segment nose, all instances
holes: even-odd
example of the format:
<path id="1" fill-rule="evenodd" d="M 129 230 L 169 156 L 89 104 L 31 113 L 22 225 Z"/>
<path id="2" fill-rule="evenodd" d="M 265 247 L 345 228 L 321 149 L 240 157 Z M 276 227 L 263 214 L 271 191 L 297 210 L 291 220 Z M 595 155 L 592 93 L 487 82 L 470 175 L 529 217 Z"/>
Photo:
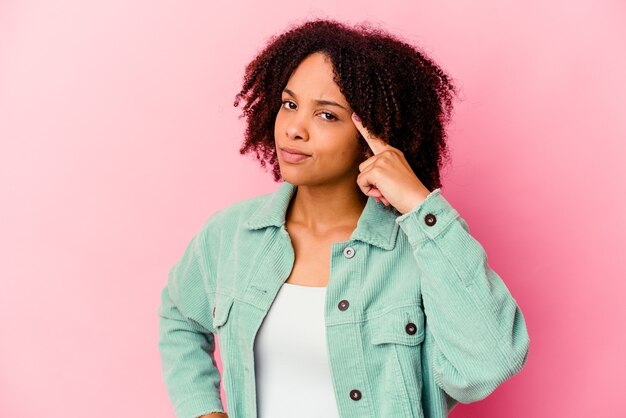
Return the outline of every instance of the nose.
<path id="1" fill-rule="evenodd" d="M 308 131 L 304 118 L 293 115 L 286 122 L 286 135 L 290 140 L 294 140 L 301 139 L 308 140 Z"/>

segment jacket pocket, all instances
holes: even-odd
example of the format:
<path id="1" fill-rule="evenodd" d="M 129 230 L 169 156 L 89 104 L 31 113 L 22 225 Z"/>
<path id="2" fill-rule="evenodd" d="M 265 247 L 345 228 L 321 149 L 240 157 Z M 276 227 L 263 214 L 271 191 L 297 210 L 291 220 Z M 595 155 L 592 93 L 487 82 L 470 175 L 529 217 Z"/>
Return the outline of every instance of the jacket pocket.
<path id="1" fill-rule="evenodd" d="M 419 304 L 410 304 L 403 306 L 395 307 L 378 314 L 371 315 L 368 321 L 370 338 L 372 346 L 373 363 L 379 371 L 376 385 L 380 387 L 378 407 L 380 416 L 389 416 L 411 418 L 423 418 L 423 413 L 421 408 L 422 390 L 422 363 L 421 358 L 422 346 L 425 336 L 425 314 Z"/>
<path id="2" fill-rule="evenodd" d="M 375 345 L 389 343 L 399 344 L 411 346 L 420 344 L 424 339 L 424 314 L 420 306 L 416 304 L 399 307 L 378 315 L 370 319 L 371 342 Z"/>
<path id="3" fill-rule="evenodd" d="M 213 324 L 217 332 L 219 330 L 227 324 L 230 314 L 234 299 L 232 296 L 224 294 L 216 293 L 215 296 L 215 305 L 213 311 Z"/>

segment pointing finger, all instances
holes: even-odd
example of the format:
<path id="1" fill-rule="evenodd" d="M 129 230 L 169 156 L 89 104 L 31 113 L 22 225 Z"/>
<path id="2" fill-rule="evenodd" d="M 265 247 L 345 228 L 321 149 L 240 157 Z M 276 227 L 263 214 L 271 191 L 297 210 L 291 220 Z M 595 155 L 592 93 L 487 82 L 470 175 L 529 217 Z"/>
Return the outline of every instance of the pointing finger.
<path id="1" fill-rule="evenodd" d="M 360 119 L 356 113 L 352 113 L 352 119 L 355 125 L 362 135 L 372 151 L 376 155 L 383 151 L 387 147 L 387 143 L 382 140 L 369 132 L 362 124 Z"/>

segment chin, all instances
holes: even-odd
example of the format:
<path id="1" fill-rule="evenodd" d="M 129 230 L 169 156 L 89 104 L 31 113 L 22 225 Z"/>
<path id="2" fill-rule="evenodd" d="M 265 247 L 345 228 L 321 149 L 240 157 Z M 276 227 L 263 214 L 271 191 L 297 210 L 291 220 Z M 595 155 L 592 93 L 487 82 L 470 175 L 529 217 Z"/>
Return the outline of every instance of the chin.
<path id="1" fill-rule="evenodd" d="M 290 167 L 285 169 L 281 167 L 280 173 L 283 180 L 292 184 L 297 185 L 303 185 L 307 184 L 309 179 L 306 171 L 299 169 Z"/>

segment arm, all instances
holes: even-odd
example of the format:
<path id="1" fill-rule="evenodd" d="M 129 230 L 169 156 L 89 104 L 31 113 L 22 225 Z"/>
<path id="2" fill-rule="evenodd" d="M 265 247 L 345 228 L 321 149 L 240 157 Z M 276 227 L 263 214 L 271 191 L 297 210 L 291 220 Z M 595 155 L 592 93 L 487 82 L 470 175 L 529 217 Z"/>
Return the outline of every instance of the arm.
<path id="1" fill-rule="evenodd" d="M 206 268 L 208 254 L 202 230 L 189 244 L 183 256 L 170 270 L 168 281 L 161 294 L 161 304 L 158 309 L 159 318 L 159 349 L 161 357 L 164 381 L 177 418 L 195 418 L 208 413 L 208 417 L 224 417 L 215 412 L 224 413 L 220 392 L 220 383 L 221 377 L 214 358 L 215 343 L 210 304 L 212 299 L 207 296 L 214 294 L 213 285 Z"/>
<path id="2" fill-rule="evenodd" d="M 395 219 L 409 239 L 421 276 L 421 284 L 424 308 L 433 339 L 431 358 L 433 375 L 438 386 L 445 391 L 448 408 L 453 408 L 458 402 L 467 403 L 483 399 L 491 393 L 503 382 L 521 370 L 526 361 L 530 342 L 522 312 L 500 277 L 488 265 L 487 256 L 482 246 L 470 235 L 468 225 L 441 194 L 440 189 L 435 189 L 427 198 L 410 211 Z"/>

